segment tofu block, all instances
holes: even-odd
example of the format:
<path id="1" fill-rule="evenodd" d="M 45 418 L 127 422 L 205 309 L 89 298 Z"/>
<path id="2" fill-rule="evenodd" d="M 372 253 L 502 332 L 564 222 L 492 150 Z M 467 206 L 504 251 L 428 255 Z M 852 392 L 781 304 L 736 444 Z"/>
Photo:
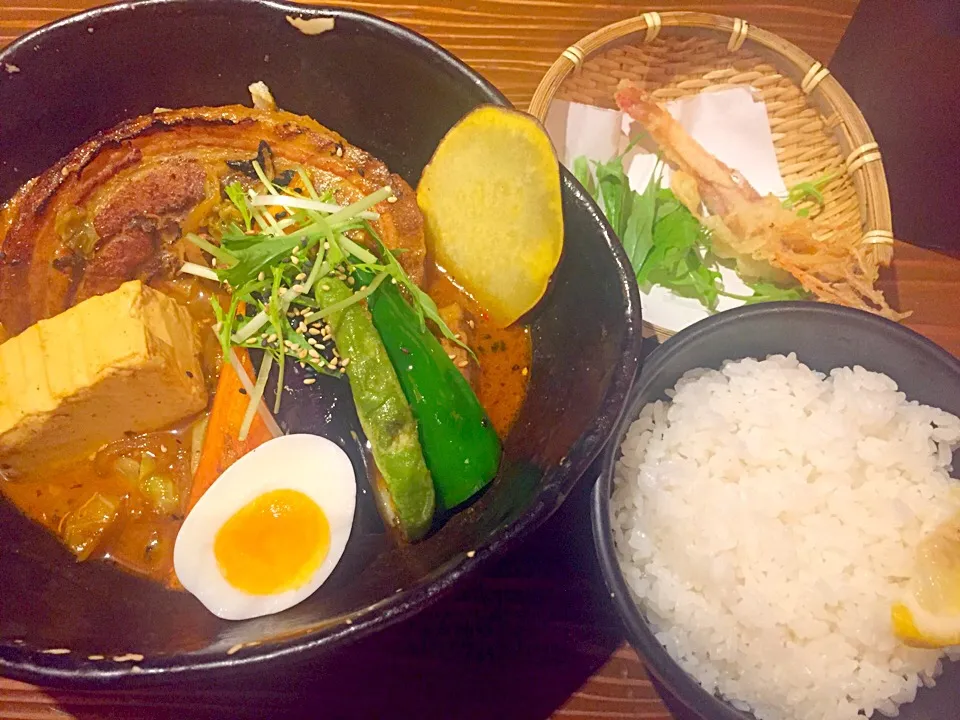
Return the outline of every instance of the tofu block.
<path id="1" fill-rule="evenodd" d="M 92 297 L 54 317 L 39 322 L 0 346 L 0 469 L 18 471 L 84 456 L 127 434 L 159 430 L 205 408 L 208 398 L 199 358 L 199 341 L 188 311 L 171 298 L 134 280 L 108 294 Z"/>

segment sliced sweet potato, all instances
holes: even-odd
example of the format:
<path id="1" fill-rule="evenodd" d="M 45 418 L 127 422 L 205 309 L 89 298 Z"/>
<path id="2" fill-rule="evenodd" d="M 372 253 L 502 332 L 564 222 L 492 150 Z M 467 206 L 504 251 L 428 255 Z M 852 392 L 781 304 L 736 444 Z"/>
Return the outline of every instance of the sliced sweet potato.
<path id="1" fill-rule="evenodd" d="M 564 236 L 558 161 L 546 132 L 536 120 L 525 114 L 501 107 L 485 106 L 472 111 L 446 134 L 424 172 L 416 195 L 425 219 L 428 247 L 438 263 L 486 308 L 495 324 L 504 327 L 516 321 L 541 299 L 561 256 Z"/>

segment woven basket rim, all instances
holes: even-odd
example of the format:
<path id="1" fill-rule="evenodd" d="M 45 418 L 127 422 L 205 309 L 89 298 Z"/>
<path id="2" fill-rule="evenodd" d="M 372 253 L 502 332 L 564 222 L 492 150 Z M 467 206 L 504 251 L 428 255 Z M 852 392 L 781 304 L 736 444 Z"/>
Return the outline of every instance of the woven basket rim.
<path id="1" fill-rule="evenodd" d="M 633 36 L 641 35 L 636 44 L 652 41 L 668 28 L 686 28 L 716 32 L 721 39 L 726 38 L 729 52 L 735 53 L 743 47 L 758 46 L 778 60 L 777 67 L 797 83 L 808 98 L 808 103 L 826 117 L 823 106 L 839 118 L 839 129 L 849 142 L 846 166 L 855 186 L 861 210 L 864 242 L 892 244 L 894 239 L 888 187 L 878 146 L 866 120 L 857 105 L 826 67 L 794 44 L 769 31 L 752 25 L 739 18 L 695 11 L 668 11 L 663 13 L 649 12 L 602 27 L 588 34 L 566 49 L 552 64 L 534 92 L 527 111 L 541 122 L 545 121 L 549 107 L 566 78 L 594 54 L 608 50 Z"/>

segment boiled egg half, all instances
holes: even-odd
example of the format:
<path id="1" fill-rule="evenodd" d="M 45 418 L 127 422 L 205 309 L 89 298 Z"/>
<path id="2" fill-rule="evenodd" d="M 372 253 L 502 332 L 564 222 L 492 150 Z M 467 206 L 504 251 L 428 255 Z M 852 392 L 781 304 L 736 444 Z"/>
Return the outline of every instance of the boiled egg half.
<path id="1" fill-rule="evenodd" d="M 351 461 L 341 448 L 326 438 L 303 433 L 273 438 L 236 461 L 207 490 L 187 516 L 178 534 L 174 551 L 174 569 L 181 584 L 219 618 L 239 620 L 280 612 L 306 599 L 326 581 L 343 555 L 352 529 L 356 500 L 356 478 Z"/>

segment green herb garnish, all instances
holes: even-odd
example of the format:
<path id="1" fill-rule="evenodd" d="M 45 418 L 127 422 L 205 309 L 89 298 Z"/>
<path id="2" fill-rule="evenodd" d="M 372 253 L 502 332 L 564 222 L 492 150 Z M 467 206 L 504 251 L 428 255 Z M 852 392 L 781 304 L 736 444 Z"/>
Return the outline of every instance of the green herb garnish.
<path id="1" fill-rule="evenodd" d="M 383 272 L 389 275 L 393 281 L 405 288 L 413 302 L 413 309 L 419 319 L 421 332 L 426 331 L 425 319 L 431 320 L 437 327 L 443 336 L 464 349 L 476 360 L 476 356 L 472 349 L 453 333 L 440 316 L 438 308 L 432 298 L 418 287 L 412 280 L 397 260 L 394 253 L 388 251 L 378 233 L 368 222 L 364 221 L 364 226 L 368 234 L 376 240 L 384 256 L 384 265 L 375 264 L 357 265 L 358 268 L 376 272 Z"/>
<path id="2" fill-rule="evenodd" d="M 720 297 L 725 296 L 751 303 L 779 300 L 803 299 L 807 295 L 801 288 L 783 288 L 768 282 L 747 283 L 755 293 L 749 296 L 738 296 L 725 291 L 717 262 L 712 254 L 710 233 L 670 190 L 661 186 L 662 164 L 658 162 L 650 181 L 642 194 L 632 190 L 623 167 L 623 157 L 629 149 L 606 163 L 597 163 L 580 156 L 573 162 L 574 174 L 600 206 L 615 232 L 619 237 L 641 288 L 647 290 L 654 285 L 661 285 L 678 295 L 696 299 L 711 312 L 716 310 Z M 825 177 L 813 183 L 801 184 L 791 192 L 795 203 L 806 197 L 823 200 L 819 190 L 833 178 Z"/>
<path id="3" fill-rule="evenodd" d="M 286 356 L 319 373 L 339 376 L 345 364 L 331 355 L 334 349 L 325 319 L 334 309 L 340 311 L 369 297 L 387 279 L 404 286 L 425 332 L 424 317 L 433 321 L 445 336 L 462 345 L 443 321 L 433 300 L 414 284 L 369 222 L 380 216 L 370 209 L 393 194 L 387 186 L 344 208 L 332 203 L 330 194 L 319 195 L 304 170 L 296 170 L 307 196 L 271 182 L 255 160 L 252 167 L 261 181 L 257 188 L 245 191 L 239 182 L 226 186 L 224 193 L 243 219 L 243 228 L 233 222 L 207 236 L 191 234 L 185 238 L 212 257 L 211 267 L 187 263 L 181 271 L 222 282 L 231 295 L 227 308 L 213 298 L 212 307 L 217 320 L 215 329 L 226 358 L 235 346 L 264 351 L 240 437 L 246 436 L 274 364 L 278 365 L 278 388 L 282 388 Z M 334 308 L 322 308 L 312 292 L 326 280 L 346 282 L 356 268 L 369 272 L 374 279 L 364 287 L 358 286 Z M 362 245 L 364 235 L 376 244 L 379 252 L 372 252 Z M 278 389 L 273 412 L 279 411 L 281 393 Z"/>
<path id="4" fill-rule="evenodd" d="M 787 209 L 792 209 L 802 202 L 809 200 L 815 203 L 822 211 L 825 202 L 822 190 L 835 178 L 835 174 L 826 174 L 815 180 L 802 182 L 789 188 L 787 196 L 782 202 L 782 206 Z M 796 211 L 798 216 L 803 217 L 809 216 L 810 208 L 802 208 Z"/>
<path id="5" fill-rule="evenodd" d="M 763 302 L 803 300 L 808 298 L 808 294 L 800 287 L 785 288 L 769 282 L 758 281 L 756 282 L 746 282 L 747 286 L 753 290 L 753 294 L 744 296 L 725 292 L 721 292 L 725 296 L 740 300 L 747 304 L 755 304 Z"/>
<path id="6" fill-rule="evenodd" d="M 573 167 L 573 172 L 576 178 L 591 195 L 596 198 L 596 185 L 589 167 L 589 163 L 586 157 L 580 156 L 574 160 Z"/>
<path id="7" fill-rule="evenodd" d="M 239 182 L 233 182 L 225 188 L 225 193 L 240 213 L 244 223 L 245 230 L 249 232 L 252 226 L 252 213 L 246 201 L 246 197 L 243 188 Z"/>

